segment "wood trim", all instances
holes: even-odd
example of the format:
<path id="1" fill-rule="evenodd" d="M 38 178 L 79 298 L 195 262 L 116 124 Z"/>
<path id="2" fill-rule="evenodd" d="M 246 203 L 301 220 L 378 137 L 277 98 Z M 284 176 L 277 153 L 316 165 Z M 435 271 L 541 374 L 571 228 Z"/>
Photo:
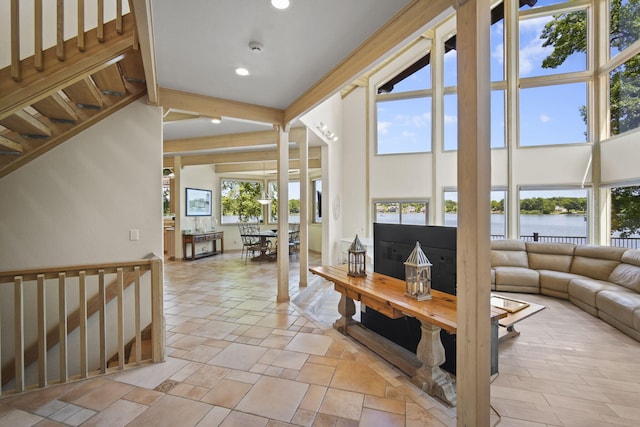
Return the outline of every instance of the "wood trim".
<path id="1" fill-rule="evenodd" d="M 277 145 L 278 133 L 273 129 L 268 131 L 262 131 L 202 137 L 177 139 L 164 141 L 163 146 L 163 153 L 167 154 L 171 153 L 180 152 L 218 149 L 223 148 L 246 147 L 261 145 Z M 289 134 L 289 140 L 293 142 L 299 141 L 304 139 L 306 135 L 306 128 L 302 127 L 292 129 Z"/>
<path id="2" fill-rule="evenodd" d="M 225 153 L 205 155 L 185 156 L 182 157 L 182 164 L 185 166 L 207 164 L 232 163 L 258 162 L 272 160 L 277 160 L 278 154 L 277 149 L 269 150 L 232 153 Z M 321 155 L 321 151 L 320 147 L 314 147 L 309 150 L 309 158 L 318 159 Z M 289 159 L 299 159 L 299 149 L 289 149 Z"/>
<path id="3" fill-rule="evenodd" d="M 77 0 L 77 31 L 78 37 L 77 35 L 76 45 L 79 51 L 85 51 L 86 47 L 85 34 L 85 28 L 84 30 L 85 24 L 84 18 L 85 10 L 85 4 L 84 0 Z"/>
<path id="4" fill-rule="evenodd" d="M 130 0 L 130 15 L 133 15 L 136 23 L 134 30 L 134 49 L 139 49 L 141 53 L 144 70 L 147 89 L 148 102 L 152 105 L 158 105 L 159 99 L 159 90 L 158 83 L 152 22 L 152 17 L 150 0 Z"/>
<path id="5" fill-rule="evenodd" d="M 263 165 L 267 169 L 277 169 L 277 162 L 273 161 L 267 161 L 265 162 L 257 162 L 237 163 L 221 164 L 219 163 L 215 165 L 215 169 L 216 173 L 227 173 L 250 172 L 262 171 Z M 289 159 L 289 170 L 296 169 L 301 169 L 302 160 L 294 159 Z M 308 161 L 308 169 L 321 169 L 321 159 L 313 159 Z"/>
<path id="6" fill-rule="evenodd" d="M 345 59 L 301 96 L 285 109 L 284 122 L 289 123 L 306 112 L 310 110 L 349 83 L 353 81 L 395 49 L 397 49 L 411 39 L 415 39 L 419 33 L 424 32 L 427 25 L 438 22 L 438 17 L 451 8 L 452 4 L 449 0 L 414 0 L 390 20 Z"/>
<path id="7" fill-rule="evenodd" d="M 22 79 L 21 73 L 20 52 L 20 28 L 19 23 L 20 19 L 19 14 L 19 0 L 11 0 L 11 63 L 10 70 L 11 78 L 16 82 Z M 0 90 L 0 94 L 5 92 Z"/>
<path id="8" fill-rule="evenodd" d="M 56 34 L 57 42 L 55 48 L 56 56 L 59 61 L 64 61 L 66 58 L 65 54 L 66 48 L 64 38 L 64 0 L 57 0 L 57 5 L 56 12 L 57 16 L 56 23 Z"/>
<path id="9" fill-rule="evenodd" d="M 102 69 L 120 60 L 125 53 L 131 49 L 132 41 L 131 37 L 133 21 L 127 14 L 124 18 L 126 36 L 117 35 L 113 21 L 106 25 L 105 32 L 105 43 L 100 45 L 95 36 L 95 31 L 88 32 L 86 52 L 81 52 L 76 49 L 71 49 L 68 57 L 63 63 L 55 58 L 55 47 L 48 49 L 44 52 L 44 70 L 39 73 L 33 66 L 33 58 L 28 58 L 20 63 L 24 70 L 21 82 L 12 81 L 9 77 L 10 70 L 6 69 L 0 70 L 0 93 L 4 94 L 0 101 L 0 118 L 5 117 L 70 85 L 97 71 Z M 77 42 L 74 38 L 65 42 L 72 46 Z"/>
<path id="10" fill-rule="evenodd" d="M 223 116 L 279 125 L 283 124 L 284 113 L 282 110 L 250 104 L 184 92 L 161 87 L 159 90 L 159 102 L 161 106 L 185 111 L 193 111 L 206 116 Z"/>
<path id="11" fill-rule="evenodd" d="M 43 71 L 43 31 L 42 27 L 43 23 L 42 19 L 43 13 L 42 4 L 42 0 L 35 0 L 34 5 L 34 65 L 37 71 Z"/>

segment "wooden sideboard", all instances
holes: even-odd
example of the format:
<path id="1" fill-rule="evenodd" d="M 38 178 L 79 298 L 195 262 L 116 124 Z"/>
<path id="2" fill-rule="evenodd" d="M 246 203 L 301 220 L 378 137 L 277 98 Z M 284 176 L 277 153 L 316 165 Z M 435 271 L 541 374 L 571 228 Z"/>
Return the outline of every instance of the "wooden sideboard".
<path id="1" fill-rule="evenodd" d="M 182 234 L 183 260 L 194 260 L 200 258 L 214 255 L 224 252 L 224 237 L 222 231 L 213 231 L 209 232 L 195 233 L 186 234 Z M 211 248 L 207 251 L 196 253 L 196 243 L 207 243 L 211 241 Z M 191 245 L 190 256 L 187 251 L 187 245 Z M 219 250 L 217 244 L 218 239 L 220 242 Z"/>

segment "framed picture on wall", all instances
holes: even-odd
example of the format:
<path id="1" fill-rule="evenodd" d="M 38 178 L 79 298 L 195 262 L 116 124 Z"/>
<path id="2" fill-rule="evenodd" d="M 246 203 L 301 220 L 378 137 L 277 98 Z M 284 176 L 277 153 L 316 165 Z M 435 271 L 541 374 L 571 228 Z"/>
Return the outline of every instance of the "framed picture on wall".
<path id="1" fill-rule="evenodd" d="M 190 188 L 185 188 L 185 216 L 212 216 L 212 191 L 210 190 Z"/>

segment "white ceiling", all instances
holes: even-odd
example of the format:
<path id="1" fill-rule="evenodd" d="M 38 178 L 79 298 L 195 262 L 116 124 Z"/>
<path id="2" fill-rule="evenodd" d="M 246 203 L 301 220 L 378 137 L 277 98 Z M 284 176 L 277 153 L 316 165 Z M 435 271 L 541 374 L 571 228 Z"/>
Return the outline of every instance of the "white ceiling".
<path id="1" fill-rule="evenodd" d="M 160 87 L 283 110 L 303 94 L 358 47 L 379 28 L 411 1 L 409 0 L 291 0 L 290 8 L 283 11 L 274 9 L 268 0 L 190 0 L 185 2 L 170 0 L 151 0 L 158 83 Z M 165 124 L 164 140 L 180 138 L 266 130 L 263 124 L 236 121 L 225 118 L 221 124 L 213 125 L 202 118 Z M 237 66 L 247 67 L 252 75 L 245 77 L 238 77 L 234 71 Z M 248 45 L 253 41 L 261 43 L 264 49 L 259 53 L 253 52 Z"/>

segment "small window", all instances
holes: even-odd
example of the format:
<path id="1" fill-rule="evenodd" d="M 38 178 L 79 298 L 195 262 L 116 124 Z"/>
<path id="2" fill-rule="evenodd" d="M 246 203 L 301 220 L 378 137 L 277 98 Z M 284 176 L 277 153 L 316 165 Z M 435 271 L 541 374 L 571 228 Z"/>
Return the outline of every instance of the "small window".
<path id="1" fill-rule="evenodd" d="M 586 244 L 587 229 L 587 190 L 520 190 L 520 238 L 525 240 L 554 241 Z"/>
<path id="2" fill-rule="evenodd" d="M 506 213 L 505 209 L 507 192 L 504 190 L 492 190 L 491 195 L 490 207 L 491 211 L 490 232 L 492 239 L 504 239 L 506 235 Z M 457 210 L 458 196 L 457 191 L 444 191 L 444 226 L 450 226 L 457 227 Z"/>
<path id="3" fill-rule="evenodd" d="M 640 39 L 640 25 L 637 24 L 640 22 L 640 3 L 636 0 L 609 0 L 610 11 L 609 15 L 610 41 L 610 57 L 612 58 Z"/>
<path id="4" fill-rule="evenodd" d="M 374 203 L 375 213 L 375 222 L 380 223 L 405 224 L 422 225 L 426 225 L 428 216 L 428 203 L 424 201 L 406 201 L 402 202 L 388 201 L 382 201 Z"/>
<path id="5" fill-rule="evenodd" d="M 322 179 L 317 179 L 312 181 L 313 193 L 313 223 L 322 223 Z"/>
<path id="6" fill-rule="evenodd" d="M 609 76 L 609 100 L 611 119 L 611 123 L 610 136 L 617 135 L 640 127 L 640 79 L 639 75 L 640 69 L 640 54 L 637 54 L 626 62 L 612 71 Z"/>

